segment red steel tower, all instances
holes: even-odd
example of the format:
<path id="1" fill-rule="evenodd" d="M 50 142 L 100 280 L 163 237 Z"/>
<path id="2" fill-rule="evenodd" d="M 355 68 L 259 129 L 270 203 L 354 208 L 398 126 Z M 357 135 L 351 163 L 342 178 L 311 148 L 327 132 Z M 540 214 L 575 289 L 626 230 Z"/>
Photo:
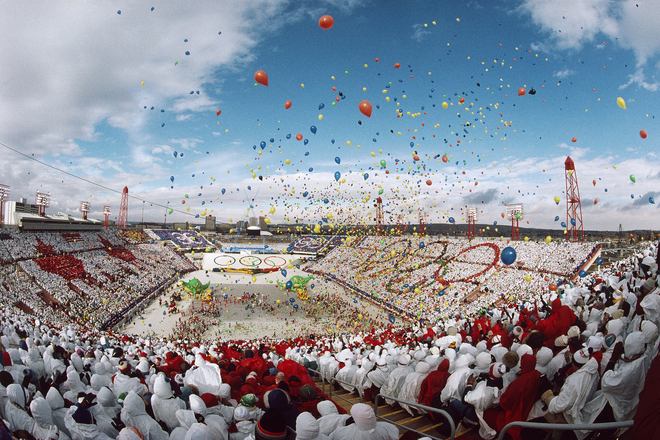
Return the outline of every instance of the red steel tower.
<path id="1" fill-rule="evenodd" d="M 127 228 L 128 204 L 128 188 L 125 186 L 123 190 L 122 195 L 119 214 L 117 226 L 120 228 Z"/>
<path id="2" fill-rule="evenodd" d="M 383 230 L 383 219 L 382 202 L 382 198 L 378 197 L 376 201 L 377 203 L 374 205 L 376 209 L 376 226 L 378 233 L 378 235 L 382 234 Z"/>
<path id="3" fill-rule="evenodd" d="M 477 208 L 468 208 L 467 213 L 468 230 L 467 235 L 468 239 L 470 240 L 476 236 L 476 223 L 478 215 L 477 214 Z"/>
<path id="4" fill-rule="evenodd" d="M 108 228 L 109 220 L 108 221 L 110 214 L 111 216 L 111 207 L 107 205 L 104 205 L 103 208 L 103 214 L 105 218 L 105 220 L 104 225 L 106 229 Z"/>
<path id="5" fill-rule="evenodd" d="M 519 240 L 519 220 L 524 219 L 523 203 L 517 204 L 505 204 L 506 210 L 506 218 L 512 222 L 511 236 L 511 240 Z"/>
<path id="6" fill-rule="evenodd" d="M 567 213 L 566 223 L 567 227 L 567 233 L 566 240 L 584 242 L 584 229 L 582 219 L 582 211 L 577 176 L 573 160 L 568 156 L 565 162 L 566 193 Z"/>

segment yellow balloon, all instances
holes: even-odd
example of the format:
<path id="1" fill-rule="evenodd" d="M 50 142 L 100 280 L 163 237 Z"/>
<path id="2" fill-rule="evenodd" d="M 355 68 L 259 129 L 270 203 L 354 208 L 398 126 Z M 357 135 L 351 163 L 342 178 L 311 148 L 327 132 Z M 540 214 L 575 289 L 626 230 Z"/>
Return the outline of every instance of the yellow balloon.
<path id="1" fill-rule="evenodd" d="M 526 275 L 525 277 L 525 281 L 529 282 L 531 281 L 531 277 L 530 275 Z"/>
<path id="2" fill-rule="evenodd" d="M 552 238 L 549 236 L 547 236 L 545 240 L 547 245 L 548 244 L 552 241 Z"/>
<path id="3" fill-rule="evenodd" d="M 554 199 L 555 203 L 558 204 L 559 204 L 561 200 L 559 196 L 555 196 Z"/>
<path id="4" fill-rule="evenodd" d="M 625 101 L 622 97 L 618 97 L 617 99 L 617 103 L 622 109 L 626 109 L 626 105 Z"/>
<path id="5" fill-rule="evenodd" d="M 285 162 L 287 165 L 290 164 L 290 159 L 286 159 Z"/>
<path id="6" fill-rule="evenodd" d="M 447 102 L 443 102 L 442 105 L 443 108 L 446 109 L 448 108 L 448 104 Z"/>
<path id="7" fill-rule="evenodd" d="M 321 120 L 323 119 L 323 115 L 321 113 L 319 116 L 318 114 L 318 119 Z"/>

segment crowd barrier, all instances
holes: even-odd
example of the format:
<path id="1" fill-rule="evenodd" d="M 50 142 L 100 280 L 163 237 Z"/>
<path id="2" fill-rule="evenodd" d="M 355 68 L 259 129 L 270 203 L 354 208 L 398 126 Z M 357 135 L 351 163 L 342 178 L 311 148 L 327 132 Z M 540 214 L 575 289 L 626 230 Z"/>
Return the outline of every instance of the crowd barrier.
<path id="1" fill-rule="evenodd" d="M 601 423 L 585 424 L 557 424 L 530 422 L 512 422 L 506 425 L 500 433 L 497 440 L 503 440 L 508 429 L 517 426 L 523 428 L 529 428 L 546 430 L 550 431 L 545 438 L 550 439 L 554 431 L 564 431 L 587 430 L 593 431 L 598 430 L 604 430 L 626 428 L 632 427 L 634 423 L 632 420 L 626 421 Z"/>
<path id="2" fill-rule="evenodd" d="M 374 405 L 374 411 L 377 419 L 381 419 L 398 427 L 416 432 L 424 437 L 428 437 L 433 439 L 444 440 L 439 437 L 436 437 L 427 433 L 421 432 L 389 420 L 378 415 L 379 398 L 388 399 L 416 408 L 421 409 L 427 412 L 433 412 L 442 415 L 448 422 L 450 426 L 450 436 L 446 439 L 453 440 L 456 432 L 456 427 L 452 418 L 446 411 L 439 409 L 415 403 L 410 402 L 393 397 L 382 394 L 377 394 Z"/>

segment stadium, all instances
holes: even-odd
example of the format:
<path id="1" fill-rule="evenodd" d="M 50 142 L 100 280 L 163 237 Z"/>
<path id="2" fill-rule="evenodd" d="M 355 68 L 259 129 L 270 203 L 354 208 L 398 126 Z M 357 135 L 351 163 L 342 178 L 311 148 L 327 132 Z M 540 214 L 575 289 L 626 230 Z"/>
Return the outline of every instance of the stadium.
<path id="1" fill-rule="evenodd" d="M 51 440 L 406 440 L 659 439 L 660 246 L 655 199 L 660 178 L 657 142 L 660 51 L 659 3 L 599 0 L 559 3 L 539 0 L 485 1 L 259 0 L 204 2 L 7 2 L 0 19 L 5 36 L 0 93 L 0 297 L 0 438 Z"/>

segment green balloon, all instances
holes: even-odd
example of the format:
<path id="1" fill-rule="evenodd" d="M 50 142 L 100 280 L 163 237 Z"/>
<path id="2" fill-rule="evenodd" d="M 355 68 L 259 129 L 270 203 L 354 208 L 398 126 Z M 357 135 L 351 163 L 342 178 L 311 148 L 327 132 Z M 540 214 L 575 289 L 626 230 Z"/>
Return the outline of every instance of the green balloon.
<path id="1" fill-rule="evenodd" d="M 630 176 L 630 179 L 633 183 L 636 182 L 636 179 L 634 175 L 632 173 Z"/>
<path id="2" fill-rule="evenodd" d="M 380 189 L 378 194 L 380 195 L 383 194 L 384 190 L 382 189 Z"/>
<path id="3" fill-rule="evenodd" d="M 386 162 L 384 159 L 380 161 L 380 165 L 384 168 L 386 167 Z"/>

